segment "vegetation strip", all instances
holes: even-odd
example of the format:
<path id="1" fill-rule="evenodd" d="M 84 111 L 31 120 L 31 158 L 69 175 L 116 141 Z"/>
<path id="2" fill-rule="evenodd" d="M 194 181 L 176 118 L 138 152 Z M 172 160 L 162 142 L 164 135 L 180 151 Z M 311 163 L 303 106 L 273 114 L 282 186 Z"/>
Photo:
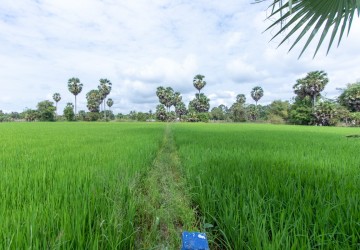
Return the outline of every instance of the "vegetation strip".
<path id="1" fill-rule="evenodd" d="M 182 176 L 180 168 L 181 166 L 174 143 L 170 128 L 170 126 L 167 126 L 165 132 L 163 143 L 153 164 L 146 175 L 140 180 L 139 187 L 136 191 L 139 198 L 137 216 L 136 222 L 138 226 L 138 249 L 178 249 L 181 244 L 181 232 L 184 230 L 196 230 L 196 221 L 194 212 L 190 205 L 190 201 L 186 187 L 185 180 Z"/>

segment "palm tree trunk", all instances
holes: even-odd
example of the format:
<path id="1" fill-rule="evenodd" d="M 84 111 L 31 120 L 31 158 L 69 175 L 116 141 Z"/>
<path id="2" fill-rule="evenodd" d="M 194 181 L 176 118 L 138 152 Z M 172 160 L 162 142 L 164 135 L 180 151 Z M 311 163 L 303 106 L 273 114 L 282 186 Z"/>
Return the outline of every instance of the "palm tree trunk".
<path id="1" fill-rule="evenodd" d="M 314 94 L 312 104 L 313 104 L 312 107 L 314 112 L 315 104 L 315 100 L 316 96 Z"/>
<path id="2" fill-rule="evenodd" d="M 76 94 L 75 96 L 75 118 L 76 116 L 77 111 L 76 98 Z"/>
<path id="3" fill-rule="evenodd" d="M 104 102 L 104 115 L 106 121 L 106 111 L 105 102 L 105 98 L 103 102 Z"/>

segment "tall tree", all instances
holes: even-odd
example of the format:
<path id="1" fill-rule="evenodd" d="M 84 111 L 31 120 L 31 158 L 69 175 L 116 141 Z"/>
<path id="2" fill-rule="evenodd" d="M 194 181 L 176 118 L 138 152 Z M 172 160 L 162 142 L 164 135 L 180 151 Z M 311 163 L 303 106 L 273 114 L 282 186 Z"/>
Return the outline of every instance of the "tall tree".
<path id="1" fill-rule="evenodd" d="M 164 105 L 167 109 L 167 112 L 171 112 L 170 111 L 171 106 L 176 105 L 177 102 L 181 101 L 181 97 L 179 92 L 174 92 L 174 90 L 170 87 L 165 88 L 161 86 L 157 88 L 156 95 L 158 96 L 159 100 L 160 103 Z"/>
<path id="2" fill-rule="evenodd" d="M 57 105 L 58 103 L 61 99 L 61 97 L 59 93 L 54 93 L 53 96 L 53 100 L 55 101 L 56 105 L 56 113 L 57 111 Z"/>
<path id="3" fill-rule="evenodd" d="M 312 71 L 314 72 L 309 72 L 305 78 L 299 79 L 298 79 L 296 84 L 293 87 L 295 94 L 297 94 L 300 98 L 304 98 L 308 96 L 312 99 L 312 104 L 313 110 L 316 102 L 316 98 L 320 96 L 320 92 L 323 91 L 326 85 L 329 81 L 328 77 L 327 79 L 327 74 L 323 71 Z"/>
<path id="4" fill-rule="evenodd" d="M 104 78 L 99 80 L 100 82 L 100 86 L 99 84 L 98 89 L 100 94 L 101 100 L 102 103 L 103 101 L 103 107 L 105 119 L 106 119 L 106 114 L 105 101 L 106 97 L 110 94 L 112 88 L 112 84 L 109 79 Z"/>
<path id="5" fill-rule="evenodd" d="M 256 103 L 256 107 L 257 106 L 257 102 L 261 99 L 264 93 L 262 88 L 259 86 L 255 86 L 251 91 L 251 96 Z"/>
<path id="6" fill-rule="evenodd" d="M 81 93 L 83 85 L 78 78 L 73 77 L 68 80 L 68 88 L 71 93 L 75 96 L 75 114 L 76 116 L 77 106 L 77 100 L 76 102 L 77 96 L 80 92 Z"/>
<path id="7" fill-rule="evenodd" d="M 357 83 L 349 84 L 348 84 L 346 89 L 344 89 L 342 94 L 339 96 L 339 100 L 340 104 L 348 108 L 350 111 L 355 112 L 360 112 L 360 82 L 355 82 Z"/>
<path id="8" fill-rule="evenodd" d="M 273 39 L 286 32 L 287 34 L 280 43 L 279 46 L 290 39 L 293 36 L 297 36 L 289 50 L 289 51 L 310 31 L 311 31 L 303 48 L 299 56 L 300 57 L 307 48 L 310 43 L 320 30 L 322 29 L 321 35 L 314 54 L 314 58 L 328 33 L 332 30 L 327 51 L 328 53 L 337 35 L 338 35 L 338 40 L 337 45 L 339 45 L 346 29 L 348 35 L 355 16 L 355 12 L 356 10 L 359 17 L 360 11 L 360 1 L 356 0 L 316 0 L 272 0 L 270 7 L 272 9 L 271 14 L 267 19 L 276 20 L 266 30 L 273 30 L 274 27 L 280 24 L 280 29 L 273 37 Z M 255 2 L 261 2 L 265 0 L 255 0 Z"/>
<path id="9" fill-rule="evenodd" d="M 204 80 L 205 76 L 199 74 L 195 76 L 193 80 L 193 84 L 195 88 L 199 91 L 199 95 L 201 90 L 206 84 L 206 81 Z"/>

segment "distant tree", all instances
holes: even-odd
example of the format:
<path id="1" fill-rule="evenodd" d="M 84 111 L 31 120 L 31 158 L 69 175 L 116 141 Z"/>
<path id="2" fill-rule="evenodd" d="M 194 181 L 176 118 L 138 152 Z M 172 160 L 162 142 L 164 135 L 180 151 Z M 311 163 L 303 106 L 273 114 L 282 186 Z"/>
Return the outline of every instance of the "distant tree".
<path id="1" fill-rule="evenodd" d="M 164 105 L 163 104 L 159 104 L 158 106 L 157 104 L 156 111 L 156 118 L 161 121 L 166 121 L 168 117 L 167 118 L 167 113 Z"/>
<path id="2" fill-rule="evenodd" d="M 81 93 L 83 85 L 78 78 L 73 77 L 68 80 L 68 88 L 71 93 L 75 96 L 75 114 L 76 116 L 77 108 L 77 104 L 76 99 L 78 94 Z"/>
<path id="3" fill-rule="evenodd" d="M 46 100 L 39 102 L 37 105 L 38 117 L 40 121 L 54 121 L 55 119 L 55 111 L 56 109 L 54 105 L 53 105 L 54 103 L 48 100 Z"/>
<path id="4" fill-rule="evenodd" d="M 208 112 L 210 107 L 210 100 L 207 96 L 202 93 L 198 94 L 196 94 L 196 97 L 191 101 L 190 101 L 189 105 L 189 109 L 193 109 L 194 110 L 198 113 L 201 113 Z"/>
<path id="5" fill-rule="evenodd" d="M 158 96 L 159 100 L 160 103 L 164 105 L 167 109 L 167 112 L 171 112 L 170 111 L 171 106 L 176 106 L 176 104 L 182 101 L 182 98 L 179 92 L 174 92 L 174 90 L 170 87 L 165 88 L 161 86 L 157 88 L 156 95 Z"/>
<path id="6" fill-rule="evenodd" d="M 289 122 L 293 124 L 302 125 L 309 125 L 313 123 L 312 113 L 313 111 L 311 105 L 311 100 L 309 96 L 304 97 L 306 98 L 301 98 L 297 96 L 295 99 L 295 102 L 291 105 L 289 115 Z"/>
<path id="7" fill-rule="evenodd" d="M 289 117 L 290 103 L 288 101 L 274 100 L 268 107 L 267 112 L 267 116 L 268 120 L 281 120 L 284 122 L 286 122 L 287 121 Z"/>
<path id="8" fill-rule="evenodd" d="M 109 110 L 113 105 L 114 103 L 112 99 L 110 98 L 106 100 L 108 101 L 106 102 L 108 107 L 109 107 Z"/>
<path id="9" fill-rule="evenodd" d="M 100 92 L 98 91 L 100 90 L 90 90 L 86 95 L 87 103 L 87 107 L 90 112 L 92 112 L 99 113 L 100 109 L 100 107 L 99 107 L 102 101 Z"/>
<path id="10" fill-rule="evenodd" d="M 251 91 L 251 96 L 256 103 L 256 107 L 257 106 L 257 102 L 262 98 L 264 93 L 262 88 L 259 86 L 254 87 Z"/>
<path id="11" fill-rule="evenodd" d="M 24 114 L 22 114 L 25 120 L 29 122 L 35 121 L 35 120 L 39 118 L 39 114 L 37 110 L 27 109 L 22 113 Z"/>
<path id="12" fill-rule="evenodd" d="M 56 105 L 56 113 L 57 111 L 57 105 L 58 103 L 61 99 L 61 97 L 59 93 L 54 93 L 53 96 L 53 100 L 55 101 Z"/>
<path id="13" fill-rule="evenodd" d="M 175 111 L 177 115 L 178 115 L 180 120 L 181 120 L 182 116 L 186 115 L 187 114 L 187 110 L 185 104 L 181 101 L 177 103 L 175 107 Z"/>
<path id="14" fill-rule="evenodd" d="M 129 111 L 131 112 L 127 115 L 129 119 L 134 120 L 138 119 L 137 118 L 137 112 L 135 110 L 131 110 L 133 111 Z"/>
<path id="15" fill-rule="evenodd" d="M 21 117 L 19 113 L 17 112 L 11 112 L 9 115 L 11 119 L 18 120 L 16 119 L 21 119 Z"/>
<path id="16" fill-rule="evenodd" d="M 327 79 L 327 74 L 323 71 L 312 71 L 314 72 L 309 72 L 305 78 L 299 79 L 298 79 L 296 84 L 293 87 L 295 94 L 302 98 L 302 99 L 308 96 L 311 98 L 312 102 L 312 108 L 314 109 L 316 101 L 316 98 L 320 96 L 320 92 L 323 91 L 326 85 L 329 81 L 328 77 Z"/>
<path id="17" fill-rule="evenodd" d="M 178 106 L 176 105 L 182 102 L 182 97 L 180 93 L 181 92 L 174 92 L 172 105 L 175 107 Z"/>
<path id="18" fill-rule="evenodd" d="M 67 103 L 65 108 L 63 112 L 65 117 L 67 121 L 73 121 L 75 120 L 74 105 L 71 103 Z"/>
<path id="19" fill-rule="evenodd" d="M 255 121 L 259 115 L 259 110 L 257 106 L 258 105 L 251 104 L 246 107 L 246 115 L 248 119 L 248 120 L 253 121 Z"/>
<path id="20" fill-rule="evenodd" d="M 337 112 L 337 108 L 335 103 L 328 101 L 321 101 L 315 108 L 313 114 L 314 118 L 314 122 L 316 125 L 327 126 L 331 126 L 335 125 L 338 121 Z"/>
<path id="21" fill-rule="evenodd" d="M 195 76 L 193 80 L 193 84 L 195 88 L 199 91 L 199 95 L 200 97 L 200 92 L 202 88 L 206 85 L 206 81 L 204 80 L 205 76 L 199 74 Z"/>
<path id="22" fill-rule="evenodd" d="M 100 85 L 98 87 L 101 102 L 103 102 L 103 109 L 104 111 L 106 110 L 105 105 L 105 101 L 106 97 L 110 94 L 112 88 L 112 84 L 109 79 L 104 78 L 106 79 L 100 79 Z M 106 120 L 106 112 L 104 112 L 105 117 Z"/>
<path id="23" fill-rule="evenodd" d="M 87 120 L 86 119 L 86 114 L 85 110 L 80 110 L 78 113 L 78 118 L 83 121 Z"/>
<path id="24" fill-rule="evenodd" d="M 357 83 L 349 84 L 348 84 L 346 89 L 344 89 L 342 94 L 339 97 L 339 103 L 347 108 L 352 112 L 360 112 L 360 82 L 355 82 Z"/>
<path id="25" fill-rule="evenodd" d="M 221 109 L 223 108 L 219 106 L 217 107 L 212 108 L 210 112 L 211 118 L 213 120 L 225 120 L 225 117 L 226 115 L 223 109 Z"/>
<path id="26" fill-rule="evenodd" d="M 246 120 L 246 110 L 244 104 L 241 102 L 236 101 L 231 107 L 230 109 L 231 111 L 231 117 L 234 122 L 245 122 Z"/>
<path id="27" fill-rule="evenodd" d="M 236 102 L 241 104 L 245 104 L 246 100 L 246 96 L 243 94 L 238 94 L 236 97 Z"/>

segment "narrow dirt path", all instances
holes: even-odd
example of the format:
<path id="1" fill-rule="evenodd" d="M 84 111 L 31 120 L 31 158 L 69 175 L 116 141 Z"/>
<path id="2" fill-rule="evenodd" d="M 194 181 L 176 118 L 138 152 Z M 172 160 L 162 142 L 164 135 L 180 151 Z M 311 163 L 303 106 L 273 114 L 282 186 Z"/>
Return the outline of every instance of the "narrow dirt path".
<path id="1" fill-rule="evenodd" d="M 149 171 L 140 180 L 136 194 L 139 198 L 137 215 L 138 235 L 138 240 L 137 245 L 138 249 L 180 249 L 181 243 L 181 232 L 185 230 L 196 230 L 196 219 L 194 211 L 191 207 L 190 200 L 185 183 L 185 179 L 181 175 L 181 164 L 176 149 L 171 131 L 171 126 L 167 125 L 164 136 L 163 143 Z"/>

